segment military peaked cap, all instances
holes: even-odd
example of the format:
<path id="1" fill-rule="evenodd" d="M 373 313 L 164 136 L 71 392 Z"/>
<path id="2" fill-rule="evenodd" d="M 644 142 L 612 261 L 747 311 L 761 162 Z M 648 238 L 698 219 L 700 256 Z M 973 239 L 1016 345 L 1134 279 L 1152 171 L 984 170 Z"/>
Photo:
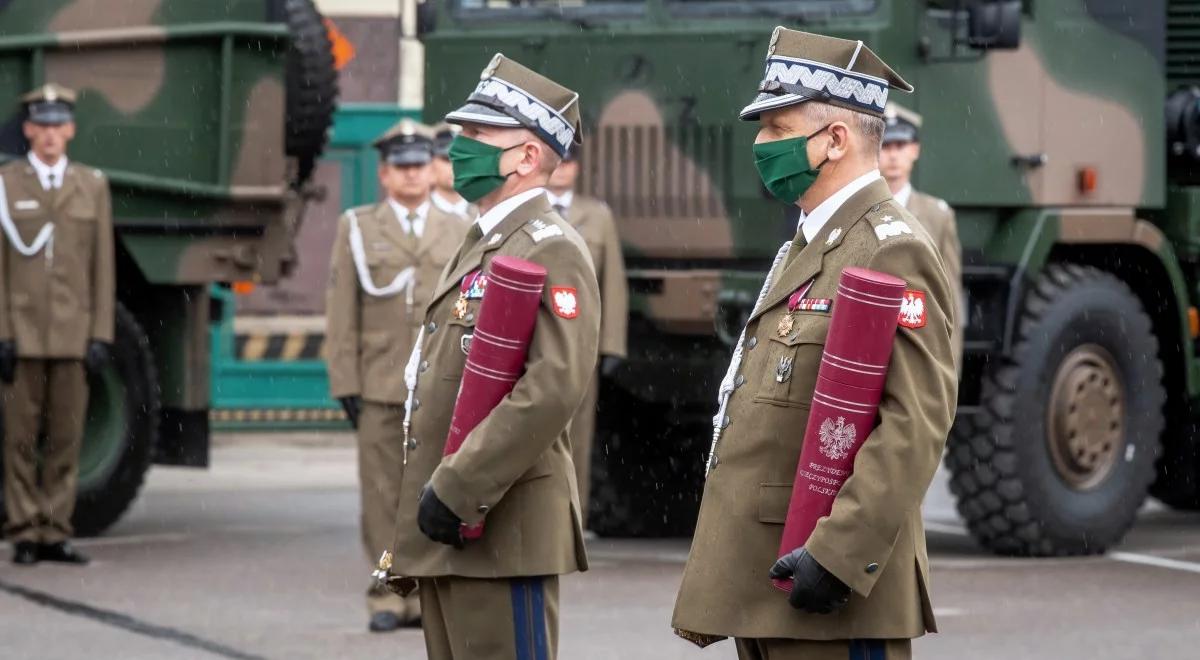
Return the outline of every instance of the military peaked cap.
<path id="1" fill-rule="evenodd" d="M 884 116 L 885 128 L 882 142 L 885 144 L 891 142 L 919 142 L 919 129 L 922 123 L 921 116 L 915 112 L 891 102 L 886 105 Z"/>
<path id="2" fill-rule="evenodd" d="M 561 157 L 565 156 L 573 143 L 582 143 L 578 94 L 498 53 L 481 73 L 481 81 L 464 105 L 446 116 L 446 121 L 457 124 L 472 123 L 506 127 L 523 127 L 532 131 Z"/>
<path id="3" fill-rule="evenodd" d="M 33 123 L 43 125 L 59 125 L 73 121 L 73 110 L 77 96 L 75 91 L 55 83 L 48 83 L 24 95 L 21 100 L 26 110 L 28 120 Z"/>
<path id="4" fill-rule="evenodd" d="M 380 151 L 382 159 L 392 165 L 422 165 L 430 163 L 433 159 L 435 134 L 432 128 L 404 117 L 372 144 Z"/>
<path id="5" fill-rule="evenodd" d="M 741 120 L 756 120 L 763 111 L 785 107 L 809 101 L 817 101 L 880 117 L 884 115 L 889 89 L 910 92 L 914 89 L 861 41 L 853 41 L 787 29 L 781 26 L 775 28 L 768 50 L 764 77 L 759 86 L 757 97 L 739 113 Z"/>

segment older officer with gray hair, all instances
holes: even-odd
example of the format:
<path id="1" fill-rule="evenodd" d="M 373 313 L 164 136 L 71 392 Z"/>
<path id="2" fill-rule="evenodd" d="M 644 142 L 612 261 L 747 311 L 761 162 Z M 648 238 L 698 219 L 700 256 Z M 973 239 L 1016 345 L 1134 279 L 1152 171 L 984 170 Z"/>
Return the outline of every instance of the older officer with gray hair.
<path id="1" fill-rule="evenodd" d="M 783 245 L 738 345 L 720 397 L 725 414 L 715 420 L 715 438 L 698 524 L 672 621 L 679 635 L 702 646 L 733 636 L 742 660 L 779 660 L 908 658 L 912 639 L 936 629 L 929 596 L 928 564 L 920 510 L 922 499 L 935 471 L 953 416 L 957 388 L 951 339 L 955 316 L 954 295 L 934 245 L 919 223 L 895 200 L 876 167 L 888 89 L 911 91 L 911 87 L 863 43 L 779 28 L 774 31 L 757 97 L 740 113 L 740 119 L 760 122 L 753 153 L 763 183 L 777 199 L 802 211 L 794 241 Z M 919 312 L 900 314 L 876 427 L 863 437 L 851 473 L 838 490 L 829 515 L 820 519 L 803 547 L 778 554 L 816 383 L 843 269 L 853 265 L 904 278 L 911 297 L 925 300 Z M 772 579 L 791 581 L 790 595 L 774 587 Z"/>

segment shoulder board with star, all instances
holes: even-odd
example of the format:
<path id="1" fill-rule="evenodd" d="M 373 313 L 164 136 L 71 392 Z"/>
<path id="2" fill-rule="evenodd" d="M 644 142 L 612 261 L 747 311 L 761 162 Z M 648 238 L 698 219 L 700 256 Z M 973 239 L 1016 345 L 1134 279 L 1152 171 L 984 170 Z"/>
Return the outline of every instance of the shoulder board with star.
<path id="1" fill-rule="evenodd" d="M 886 202 L 873 207 L 867 214 L 866 219 L 872 227 L 877 239 L 881 242 L 905 236 L 913 237 L 913 228 L 900 210 L 898 205 Z"/>
<path id="2" fill-rule="evenodd" d="M 535 244 L 551 238 L 564 236 L 564 232 L 560 226 L 552 222 L 541 219 L 532 219 L 523 228 L 531 237 Z"/>

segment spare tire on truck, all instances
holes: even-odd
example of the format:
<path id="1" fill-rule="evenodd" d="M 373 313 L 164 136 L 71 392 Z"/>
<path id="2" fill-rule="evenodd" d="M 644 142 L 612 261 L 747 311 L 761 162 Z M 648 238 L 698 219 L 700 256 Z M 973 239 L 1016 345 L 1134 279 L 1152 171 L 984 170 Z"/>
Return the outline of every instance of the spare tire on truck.
<path id="1" fill-rule="evenodd" d="M 338 77 L 331 45 L 324 19 L 311 0 L 284 0 L 284 11 L 291 36 L 286 79 L 286 154 L 298 160 L 297 187 L 309 179 L 326 145 L 338 97 Z"/>

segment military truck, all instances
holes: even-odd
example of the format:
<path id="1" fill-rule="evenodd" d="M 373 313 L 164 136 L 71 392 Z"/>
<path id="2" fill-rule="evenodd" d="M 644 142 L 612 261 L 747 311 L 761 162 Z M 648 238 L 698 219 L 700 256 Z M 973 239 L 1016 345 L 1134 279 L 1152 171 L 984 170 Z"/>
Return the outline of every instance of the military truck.
<path id="1" fill-rule="evenodd" d="M 585 189 L 613 206 L 623 238 L 633 294 L 629 361 L 602 385 L 591 526 L 600 533 L 641 535 L 686 532 L 695 516 L 718 380 L 776 247 L 794 234 L 795 218 L 764 194 L 749 152 L 757 126 L 734 120 L 760 79 L 768 36 L 776 24 L 867 42 L 917 88 L 892 98 L 924 115 L 923 148 L 915 185 L 946 199 L 956 208 L 965 255 L 965 352 L 958 418 L 945 456 L 960 514 L 979 543 L 1000 554 L 1069 555 L 1101 552 L 1120 541 L 1149 492 L 1176 509 L 1200 509 L 1200 435 L 1197 430 L 1200 273 L 1200 61 L 1200 2 L 1179 0 L 795 0 L 593 0 L 568 3 L 453 0 L 423 5 L 420 22 L 426 48 L 427 114 L 432 119 L 460 102 L 492 52 L 501 51 L 579 90 L 586 117 Z"/>
<path id="2" fill-rule="evenodd" d="M 135 498 L 151 463 L 206 466 L 209 441 L 209 321 L 222 310 L 211 305 L 209 285 L 246 281 L 271 282 L 286 274 L 294 262 L 292 241 L 311 190 L 307 183 L 325 142 L 338 91 L 326 25 L 310 0 L 229 0 L 221 3 L 184 0 L 0 0 L 0 159 L 21 158 L 26 151 L 17 99 L 26 91 L 51 80 L 78 90 L 77 137 L 70 147 L 71 158 L 103 170 L 111 182 L 116 236 L 118 306 L 111 365 L 91 380 L 86 435 L 82 446 L 76 528 L 83 535 L 99 533 L 118 519 Z"/>

